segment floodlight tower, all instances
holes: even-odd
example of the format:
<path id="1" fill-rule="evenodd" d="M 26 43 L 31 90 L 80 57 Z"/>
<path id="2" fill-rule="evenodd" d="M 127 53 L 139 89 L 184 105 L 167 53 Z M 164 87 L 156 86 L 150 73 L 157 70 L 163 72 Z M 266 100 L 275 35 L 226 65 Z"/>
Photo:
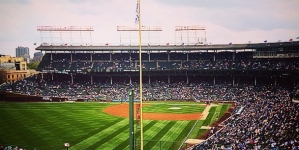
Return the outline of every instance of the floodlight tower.
<path id="1" fill-rule="evenodd" d="M 117 31 L 120 31 L 120 45 L 125 44 L 133 45 L 137 45 L 138 37 L 138 32 L 135 31 L 139 31 L 139 30 L 138 26 L 133 27 L 127 26 L 117 26 Z M 142 40 L 143 41 L 147 42 L 148 45 L 158 45 L 159 43 L 159 32 L 162 31 L 162 27 L 158 26 L 141 26 L 141 31 L 146 32 L 146 33 L 141 34 L 143 35 Z M 132 41 L 135 42 L 136 40 L 136 43 L 132 43 Z"/>
<path id="2" fill-rule="evenodd" d="M 91 31 L 95 31 L 94 30 L 92 26 L 46 26 L 37 26 L 37 31 L 40 31 L 41 37 L 41 43 L 50 43 L 54 45 L 57 44 L 61 45 L 67 43 L 82 43 L 79 45 L 90 43 L 87 45 L 91 45 L 92 44 L 92 40 Z M 85 39 L 86 37 L 87 39 L 87 40 Z"/>
<path id="3" fill-rule="evenodd" d="M 197 26 L 175 26 L 175 44 L 183 44 L 183 43 L 188 45 L 191 44 L 206 44 L 206 29 L 205 27 Z"/>

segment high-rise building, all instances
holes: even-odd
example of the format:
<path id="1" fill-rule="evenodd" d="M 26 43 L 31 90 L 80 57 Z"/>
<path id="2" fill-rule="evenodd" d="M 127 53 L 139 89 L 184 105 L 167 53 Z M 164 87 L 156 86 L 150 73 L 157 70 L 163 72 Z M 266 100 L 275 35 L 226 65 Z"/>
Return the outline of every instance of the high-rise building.
<path id="1" fill-rule="evenodd" d="M 29 63 L 30 62 L 30 58 L 29 49 L 28 47 L 22 47 L 20 46 L 16 48 L 16 57 L 23 57 L 26 62 Z"/>
<path id="2" fill-rule="evenodd" d="M 35 52 L 34 54 L 33 61 L 40 62 L 42 60 L 43 54 L 42 52 Z"/>

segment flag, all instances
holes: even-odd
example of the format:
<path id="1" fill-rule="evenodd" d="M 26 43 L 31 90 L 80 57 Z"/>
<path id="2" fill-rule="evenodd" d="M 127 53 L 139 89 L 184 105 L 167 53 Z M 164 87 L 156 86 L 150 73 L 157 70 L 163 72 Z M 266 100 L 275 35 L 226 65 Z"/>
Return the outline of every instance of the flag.
<path id="1" fill-rule="evenodd" d="M 107 43 L 104 45 L 108 46 L 110 44 Z"/>
<path id="2" fill-rule="evenodd" d="M 169 45 L 169 43 L 166 43 L 166 45 Z"/>
<path id="3" fill-rule="evenodd" d="M 135 24 L 138 24 L 139 22 L 139 5 L 138 0 L 137 0 L 136 13 Z"/>
<path id="4" fill-rule="evenodd" d="M 36 43 L 33 44 L 36 45 Z"/>
<path id="5" fill-rule="evenodd" d="M 266 43 L 267 43 L 267 40 L 263 41 Z"/>
<path id="6" fill-rule="evenodd" d="M 184 43 L 182 43 L 181 46 L 184 46 Z"/>
<path id="7" fill-rule="evenodd" d="M 293 39 L 291 39 L 288 41 L 292 42 Z"/>
<path id="8" fill-rule="evenodd" d="M 230 42 L 229 45 L 232 45 L 232 42 Z"/>

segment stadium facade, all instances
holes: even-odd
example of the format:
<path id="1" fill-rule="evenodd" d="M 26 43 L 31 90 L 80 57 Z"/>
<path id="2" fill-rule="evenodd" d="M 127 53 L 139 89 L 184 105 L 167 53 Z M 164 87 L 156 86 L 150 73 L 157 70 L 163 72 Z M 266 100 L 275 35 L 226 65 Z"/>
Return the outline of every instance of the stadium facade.
<path id="1" fill-rule="evenodd" d="M 258 43 L 242 44 L 212 45 L 160 45 L 142 46 L 143 82 L 150 83 L 158 78 L 168 83 L 175 81 L 182 81 L 188 83 L 196 82 L 202 78 L 206 78 L 214 84 L 221 82 L 225 77 L 232 85 L 244 82 L 250 82 L 255 85 L 266 81 L 274 85 L 288 83 L 294 87 L 298 81 L 298 72 L 299 42 L 278 42 L 276 43 Z M 45 44 L 35 48 L 46 53 L 37 70 L 47 73 L 58 73 L 70 75 L 70 83 L 74 80 L 73 76 L 83 76 L 88 79 L 91 83 L 99 77 L 106 82 L 114 83 L 119 82 L 130 83 L 138 81 L 139 59 L 138 46 L 122 46 L 124 45 L 114 46 L 107 45 L 99 46 L 90 46 L 55 45 Z"/>

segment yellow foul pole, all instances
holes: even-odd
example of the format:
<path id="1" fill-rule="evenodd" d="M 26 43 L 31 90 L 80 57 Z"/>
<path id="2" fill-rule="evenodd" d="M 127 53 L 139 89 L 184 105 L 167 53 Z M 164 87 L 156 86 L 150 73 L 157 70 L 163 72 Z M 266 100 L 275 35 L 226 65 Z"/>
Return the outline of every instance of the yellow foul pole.
<path id="1" fill-rule="evenodd" d="M 143 150 L 143 94 L 142 90 L 143 92 L 142 81 L 142 42 L 141 38 L 142 40 L 141 27 L 141 23 L 140 6 L 140 0 L 136 1 L 138 2 L 138 15 L 139 19 L 138 23 L 139 29 L 139 68 L 140 84 L 139 82 L 140 90 L 140 149 Z"/>

